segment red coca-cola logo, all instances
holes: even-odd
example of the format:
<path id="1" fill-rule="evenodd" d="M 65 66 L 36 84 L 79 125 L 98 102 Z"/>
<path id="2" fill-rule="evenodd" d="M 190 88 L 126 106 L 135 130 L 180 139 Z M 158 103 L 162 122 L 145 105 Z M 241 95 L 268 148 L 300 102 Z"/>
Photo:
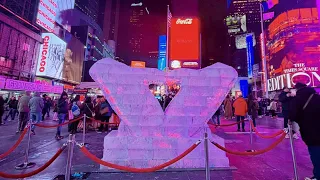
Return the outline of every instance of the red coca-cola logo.
<path id="1" fill-rule="evenodd" d="M 187 19 L 183 19 L 185 20 L 179 19 L 177 19 L 176 24 L 186 24 L 184 25 L 188 24 L 190 25 L 191 24 L 192 24 L 193 19 L 189 19 L 191 18 Z"/>

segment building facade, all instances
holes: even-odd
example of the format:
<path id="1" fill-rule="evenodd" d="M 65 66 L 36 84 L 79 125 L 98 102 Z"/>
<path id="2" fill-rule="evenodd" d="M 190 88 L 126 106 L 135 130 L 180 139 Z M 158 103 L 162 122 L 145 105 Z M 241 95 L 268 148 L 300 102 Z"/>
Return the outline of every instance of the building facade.
<path id="1" fill-rule="evenodd" d="M 89 17 L 95 22 L 98 23 L 99 11 L 99 0 L 76 0 L 75 3 L 75 8 L 78 9 Z"/>

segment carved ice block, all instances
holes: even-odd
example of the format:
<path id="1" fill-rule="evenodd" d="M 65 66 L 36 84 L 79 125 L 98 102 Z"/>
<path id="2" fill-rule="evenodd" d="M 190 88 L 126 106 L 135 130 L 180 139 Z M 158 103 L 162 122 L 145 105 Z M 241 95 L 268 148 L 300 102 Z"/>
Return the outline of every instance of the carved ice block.
<path id="1" fill-rule="evenodd" d="M 168 161 L 178 156 L 200 139 L 203 140 L 204 128 L 207 127 L 207 120 L 211 118 L 224 99 L 237 79 L 237 74 L 234 69 L 224 64 L 218 63 L 200 70 L 181 69 L 165 72 L 156 69 L 144 68 L 145 69 L 132 68 L 111 59 L 104 59 L 95 63 L 90 70 L 90 75 L 99 85 L 109 103 L 119 116 L 121 121 L 118 131 L 114 131 L 107 135 L 104 140 L 104 147 L 103 160 L 120 165 L 139 168 L 144 168 L 156 166 Z M 149 91 L 149 84 L 165 84 L 168 82 L 180 83 L 181 89 L 170 103 L 164 112 L 157 101 Z M 204 144 L 200 144 L 196 149 L 181 160 L 173 164 L 168 168 L 204 168 L 205 164 Z M 224 152 L 209 144 L 209 159 L 211 167 L 229 167 L 229 161 Z M 215 135 L 209 134 L 209 138 L 224 146 L 224 139 Z M 108 169 L 102 166 L 101 169 Z"/>

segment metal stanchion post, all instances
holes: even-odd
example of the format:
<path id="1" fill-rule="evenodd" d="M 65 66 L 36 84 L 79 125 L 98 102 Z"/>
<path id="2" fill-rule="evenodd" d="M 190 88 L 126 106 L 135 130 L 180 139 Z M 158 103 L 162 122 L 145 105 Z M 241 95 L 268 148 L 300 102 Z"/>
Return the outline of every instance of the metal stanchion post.
<path id="1" fill-rule="evenodd" d="M 85 143 L 86 129 L 86 114 L 84 114 L 83 119 L 83 131 L 82 142 L 83 146 L 87 143 Z"/>
<path id="2" fill-rule="evenodd" d="M 206 176 L 206 180 L 210 180 L 210 171 L 209 158 L 208 141 L 208 137 L 207 128 L 205 128 L 204 139 L 205 156 L 205 162 Z"/>
<path id="3" fill-rule="evenodd" d="M 293 137 L 292 128 L 293 130 L 292 125 L 292 124 L 289 120 L 288 127 L 289 134 L 290 140 L 291 150 L 293 163 L 294 171 L 295 180 L 296 180 L 300 179 L 298 177 L 297 166 L 295 153 L 294 148 Z"/>
<path id="4" fill-rule="evenodd" d="M 249 150 L 246 151 L 248 152 L 254 152 L 253 145 L 253 137 L 252 124 L 251 125 L 252 120 L 250 115 L 248 115 L 248 121 L 249 119 L 248 123 L 249 121 L 250 135 L 250 141 L 251 149 Z"/>
<path id="5" fill-rule="evenodd" d="M 72 160 L 74 147 L 75 141 L 75 134 L 69 134 L 68 143 L 67 141 L 68 145 L 68 152 L 67 163 L 66 167 L 65 180 L 70 180 L 71 176 L 71 172 Z"/>
<path id="6" fill-rule="evenodd" d="M 29 120 L 28 127 L 29 128 L 28 131 L 28 138 L 27 147 L 25 153 L 25 158 L 24 163 L 20 164 L 16 166 L 15 165 L 15 169 L 19 170 L 23 169 L 32 168 L 37 164 L 33 162 L 29 162 L 29 158 L 28 160 L 30 146 L 31 136 L 32 120 Z"/>

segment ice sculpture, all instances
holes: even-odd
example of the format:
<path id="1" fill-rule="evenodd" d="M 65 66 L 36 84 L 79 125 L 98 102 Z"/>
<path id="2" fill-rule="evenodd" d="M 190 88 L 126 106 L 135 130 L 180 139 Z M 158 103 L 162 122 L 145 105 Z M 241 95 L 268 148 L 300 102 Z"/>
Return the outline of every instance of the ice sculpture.
<path id="1" fill-rule="evenodd" d="M 203 139 L 204 127 L 207 127 L 207 122 L 213 115 L 227 94 L 233 86 L 237 77 L 237 73 L 233 68 L 221 63 L 217 63 L 201 70 L 181 69 L 165 72 L 150 68 L 138 69 L 140 68 L 132 68 L 126 65 L 110 59 L 104 59 L 95 63 L 90 70 L 90 74 L 94 80 L 98 83 L 112 107 L 122 120 L 118 131 L 113 131 L 104 138 L 104 143 L 103 160 L 117 164 L 126 166 L 139 168 L 152 167 L 163 163 L 174 158 L 183 152 L 199 139 Z M 164 112 L 158 102 L 150 92 L 148 85 L 154 83 L 159 84 L 160 83 L 181 83 L 181 89 L 171 102 Z M 178 162 L 168 168 L 202 168 L 205 166 L 204 153 L 204 147 L 202 143 L 194 151 Z M 229 167 L 229 161 L 225 153 L 210 145 L 210 167 Z M 209 133 L 209 138 L 220 144 L 224 145 L 224 139 Z M 103 169 L 108 167 L 100 167 Z"/>

